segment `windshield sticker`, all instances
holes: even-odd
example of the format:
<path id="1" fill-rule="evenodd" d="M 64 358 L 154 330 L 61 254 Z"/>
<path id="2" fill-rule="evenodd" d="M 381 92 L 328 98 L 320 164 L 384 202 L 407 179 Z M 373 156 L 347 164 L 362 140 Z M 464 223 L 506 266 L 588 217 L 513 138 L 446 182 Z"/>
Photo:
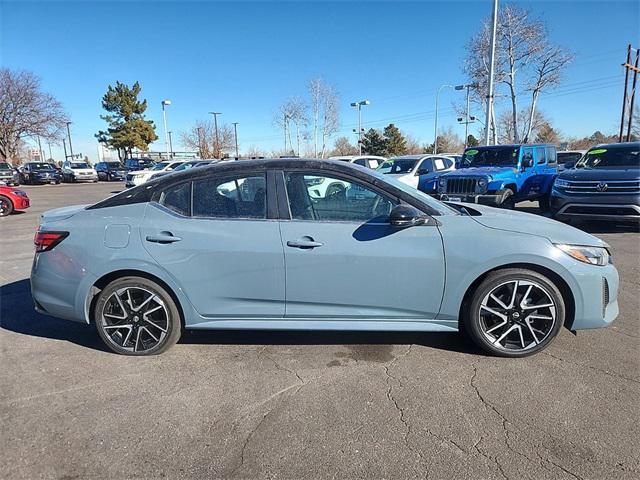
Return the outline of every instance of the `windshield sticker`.
<path id="1" fill-rule="evenodd" d="M 596 149 L 587 152 L 587 155 L 592 155 L 601 154 L 607 152 L 607 149 Z"/>
<path id="2" fill-rule="evenodd" d="M 465 155 L 469 155 L 471 156 L 475 155 L 480 152 L 479 151 L 474 149 L 472 150 L 467 150 L 465 153 Z"/>

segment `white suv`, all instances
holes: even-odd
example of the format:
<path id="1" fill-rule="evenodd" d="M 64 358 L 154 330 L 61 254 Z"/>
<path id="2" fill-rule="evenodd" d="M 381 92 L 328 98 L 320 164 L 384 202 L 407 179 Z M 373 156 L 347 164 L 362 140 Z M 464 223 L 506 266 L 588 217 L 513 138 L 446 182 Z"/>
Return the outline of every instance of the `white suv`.
<path id="1" fill-rule="evenodd" d="M 143 184 L 159 174 L 165 172 L 170 172 L 185 162 L 183 159 L 179 161 L 163 161 L 156 164 L 151 169 L 134 171 L 128 172 L 126 176 L 126 187 L 134 187 Z"/>
<path id="2" fill-rule="evenodd" d="M 98 176 L 96 170 L 84 161 L 78 161 L 68 160 L 63 163 L 62 170 L 62 182 L 79 182 L 81 181 L 98 182 Z"/>
<path id="3" fill-rule="evenodd" d="M 384 162 L 377 170 L 381 173 L 388 175 L 412 187 L 417 188 L 419 183 L 420 175 L 430 174 L 436 170 L 440 172 L 455 170 L 455 159 L 443 155 L 429 154 L 421 154 L 419 155 L 408 155 L 393 157 Z M 434 164 L 438 164 L 436 168 L 432 168 Z"/>
<path id="4" fill-rule="evenodd" d="M 356 164 L 372 169 L 376 169 L 383 163 L 387 160 L 385 157 L 369 155 L 346 155 L 344 156 L 335 156 L 329 157 L 330 160 L 334 160 L 343 161 Z"/>

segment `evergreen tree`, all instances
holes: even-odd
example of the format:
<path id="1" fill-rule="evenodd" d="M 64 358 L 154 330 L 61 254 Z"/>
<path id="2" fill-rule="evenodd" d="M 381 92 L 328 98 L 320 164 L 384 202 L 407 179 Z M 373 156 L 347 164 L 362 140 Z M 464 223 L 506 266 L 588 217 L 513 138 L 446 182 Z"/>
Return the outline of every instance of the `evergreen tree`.
<path id="1" fill-rule="evenodd" d="M 108 123 L 107 131 L 99 131 L 95 136 L 99 142 L 117 150 L 120 160 L 131 155 L 133 148 L 137 148 L 144 151 L 148 150 L 148 145 L 158 138 L 155 132 L 155 126 L 153 122 L 145 119 L 144 113 L 147 107 L 146 99 L 141 101 L 137 98 L 142 88 L 137 81 L 131 88 L 124 83 L 116 82 L 115 88 L 110 85 L 102 100 L 102 106 L 109 114 L 100 117 Z"/>
<path id="2" fill-rule="evenodd" d="M 398 128 L 393 124 L 389 124 L 384 130 L 383 134 L 384 138 L 385 146 L 385 150 L 386 156 L 390 156 L 401 155 L 405 153 L 407 148 L 406 140 Z"/>
<path id="3" fill-rule="evenodd" d="M 362 145 L 362 151 L 364 154 L 373 155 L 384 156 L 386 153 L 386 149 L 385 140 L 378 130 L 372 128 L 367 131 L 363 136 Z"/>
<path id="4" fill-rule="evenodd" d="M 467 146 L 470 147 L 474 147 L 479 145 L 479 141 L 474 135 L 470 134 L 469 134 L 467 138 Z"/>

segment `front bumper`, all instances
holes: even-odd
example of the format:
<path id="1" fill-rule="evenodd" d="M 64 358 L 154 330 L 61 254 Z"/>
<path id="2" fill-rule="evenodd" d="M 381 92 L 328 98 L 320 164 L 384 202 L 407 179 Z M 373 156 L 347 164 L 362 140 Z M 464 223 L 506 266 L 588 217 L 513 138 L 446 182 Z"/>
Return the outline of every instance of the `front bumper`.
<path id="1" fill-rule="evenodd" d="M 48 183 L 60 183 L 61 179 L 61 177 L 57 175 L 43 176 L 45 175 L 31 175 L 30 180 L 33 183 L 39 183 L 43 184 Z"/>
<path id="2" fill-rule="evenodd" d="M 440 193 L 434 196 L 441 201 L 448 201 L 468 203 L 474 203 L 488 206 L 497 207 L 501 205 L 503 200 L 503 194 L 476 194 L 472 195 L 466 194 L 444 194 Z"/>
<path id="3" fill-rule="evenodd" d="M 98 178 L 97 174 L 93 175 L 73 175 L 73 178 L 75 182 L 94 182 L 98 180 Z"/>
<path id="4" fill-rule="evenodd" d="M 559 220 L 581 219 L 590 220 L 619 221 L 640 223 L 640 195 L 620 195 L 596 194 L 584 195 L 566 194 L 554 188 L 550 198 L 550 206 L 553 217 Z"/>
<path id="5" fill-rule="evenodd" d="M 618 301 L 619 275 L 615 267 L 611 264 L 601 267 L 580 264 L 576 261 L 572 273 L 578 281 L 577 288 L 573 289 L 576 305 L 575 317 L 572 325 L 567 325 L 571 330 L 590 329 L 606 327 L 617 317 L 619 312 Z"/>
<path id="6" fill-rule="evenodd" d="M 14 207 L 14 209 L 19 210 L 21 210 L 26 209 L 30 207 L 30 201 L 28 197 L 21 196 L 19 195 L 10 195 L 12 203 L 13 203 Z"/>

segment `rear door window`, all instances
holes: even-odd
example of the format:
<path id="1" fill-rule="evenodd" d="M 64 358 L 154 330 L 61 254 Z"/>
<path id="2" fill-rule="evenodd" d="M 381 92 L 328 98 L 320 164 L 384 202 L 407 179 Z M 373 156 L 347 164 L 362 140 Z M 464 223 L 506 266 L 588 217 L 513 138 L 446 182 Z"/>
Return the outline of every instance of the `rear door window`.
<path id="1" fill-rule="evenodd" d="M 212 218 L 266 219 L 266 182 L 264 173 L 259 175 L 219 178 L 211 178 L 195 181 L 193 188 L 193 216 Z"/>

